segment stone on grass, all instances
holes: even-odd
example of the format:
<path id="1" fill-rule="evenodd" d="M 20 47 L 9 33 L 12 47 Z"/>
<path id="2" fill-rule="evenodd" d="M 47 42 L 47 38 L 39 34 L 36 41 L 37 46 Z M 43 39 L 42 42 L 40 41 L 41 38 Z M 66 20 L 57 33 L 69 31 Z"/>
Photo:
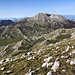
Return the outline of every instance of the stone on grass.
<path id="1" fill-rule="evenodd" d="M 51 69 L 52 69 L 55 73 L 57 69 L 58 69 L 60 65 L 59 61 L 55 61 L 54 64 Z"/>
<path id="2" fill-rule="evenodd" d="M 46 74 L 48 75 L 52 75 L 52 72 L 50 71 Z"/>
<path id="3" fill-rule="evenodd" d="M 70 63 L 71 65 L 75 64 L 75 59 L 73 60 L 71 60 Z"/>
<path id="4" fill-rule="evenodd" d="M 12 73 L 12 71 L 10 70 L 5 73 L 8 74 Z"/>
<path id="5" fill-rule="evenodd" d="M 2 66 L 1 71 L 4 71 L 5 69 L 5 67 L 3 67 Z"/>
<path id="6" fill-rule="evenodd" d="M 54 57 L 49 57 L 44 59 L 45 62 L 49 62 L 51 58 L 52 59 Z"/>

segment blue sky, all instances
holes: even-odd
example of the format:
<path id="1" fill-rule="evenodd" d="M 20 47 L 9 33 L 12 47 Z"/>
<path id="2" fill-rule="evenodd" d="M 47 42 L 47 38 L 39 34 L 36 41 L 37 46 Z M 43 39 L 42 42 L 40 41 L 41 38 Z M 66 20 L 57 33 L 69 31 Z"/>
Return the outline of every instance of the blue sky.
<path id="1" fill-rule="evenodd" d="M 13 18 L 22 17 L 28 17 L 33 16 L 38 13 L 48 13 L 53 14 L 68 15 L 75 15 L 75 0 L 0 0 L 0 18 L 4 18 L 15 17 Z"/>

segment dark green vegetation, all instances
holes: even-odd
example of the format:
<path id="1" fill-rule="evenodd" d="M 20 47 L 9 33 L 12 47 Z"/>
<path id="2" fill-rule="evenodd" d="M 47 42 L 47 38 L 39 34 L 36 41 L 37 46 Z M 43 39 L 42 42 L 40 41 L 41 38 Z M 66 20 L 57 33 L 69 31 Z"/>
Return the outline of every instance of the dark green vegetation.
<path id="1" fill-rule="evenodd" d="M 12 43 L 17 43 L 17 42 L 22 40 L 24 38 L 20 37 L 18 38 L 14 38 L 10 39 L 12 38 L 8 39 L 0 39 L 0 46 L 5 46 Z"/>
<path id="2" fill-rule="evenodd" d="M 71 34 L 66 34 L 68 35 L 61 35 L 56 37 L 56 39 L 60 40 L 70 38 L 71 36 Z"/>

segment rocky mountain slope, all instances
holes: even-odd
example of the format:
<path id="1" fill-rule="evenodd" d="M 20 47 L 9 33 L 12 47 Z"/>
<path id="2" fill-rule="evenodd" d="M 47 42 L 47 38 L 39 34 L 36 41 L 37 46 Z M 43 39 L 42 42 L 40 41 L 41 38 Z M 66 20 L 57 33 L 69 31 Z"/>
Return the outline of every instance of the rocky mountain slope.
<path id="1" fill-rule="evenodd" d="M 19 37 L 19 33 L 21 37 L 22 35 L 23 39 L 25 37 L 26 38 L 27 37 L 31 37 L 32 38 L 34 36 L 39 36 L 43 34 L 49 33 L 54 30 L 61 28 L 71 28 L 75 27 L 75 22 L 73 22 L 64 17 L 60 15 L 53 15 L 44 13 L 40 13 L 30 18 L 26 18 L 16 22 L 11 26 L 3 27 L 5 28 L 0 28 L 1 36 L 1 38 L 8 38 L 15 37 Z"/>
<path id="2" fill-rule="evenodd" d="M 16 22 L 12 25 L 10 26 L 0 27 L 0 61 L 0 74 L 3 75 L 75 75 L 75 41 L 75 29 L 74 27 L 75 23 L 62 16 L 58 15 L 54 15 L 42 13 L 40 13 L 30 18 L 26 18 Z M 54 28 L 53 26 L 54 24 Z"/>

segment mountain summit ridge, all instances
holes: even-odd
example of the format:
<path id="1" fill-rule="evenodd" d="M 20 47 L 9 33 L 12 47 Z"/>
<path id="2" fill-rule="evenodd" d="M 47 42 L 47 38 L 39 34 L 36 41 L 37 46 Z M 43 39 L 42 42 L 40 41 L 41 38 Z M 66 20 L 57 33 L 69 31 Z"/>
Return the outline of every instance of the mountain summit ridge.
<path id="1" fill-rule="evenodd" d="M 64 28 L 70 28 L 74 27 L 74 25 L 75 23 L 72 21 L 63 16 L 55 14 L 41 13 L 39 13 L 34 16 L 28 19 L 29 22 L 37 23 L 38 24 L 44 26 L 46 25 L 47 26 L 50 28 L 50 27 L 54 27 L 55 26 L 57 28 L 56 26 L 61 26 Z M 62 27 L 60 27 L 60 28 L 61 28 Z"/>

